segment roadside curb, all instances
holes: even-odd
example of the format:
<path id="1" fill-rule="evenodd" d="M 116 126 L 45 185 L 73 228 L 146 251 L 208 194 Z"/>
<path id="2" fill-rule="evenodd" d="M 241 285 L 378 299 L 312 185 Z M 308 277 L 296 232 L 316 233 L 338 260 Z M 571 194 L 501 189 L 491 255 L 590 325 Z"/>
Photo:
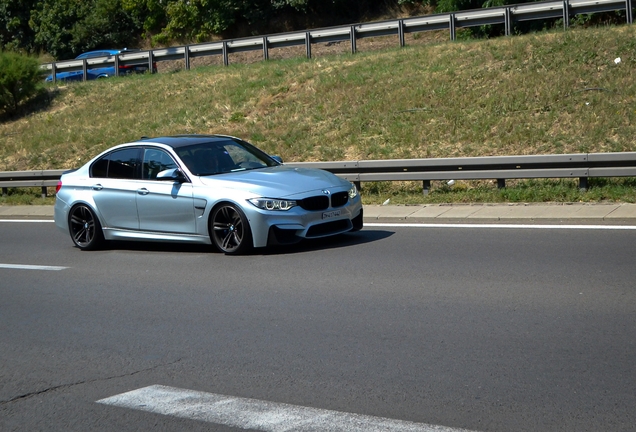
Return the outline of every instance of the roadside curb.
<path id="1" fill-rule="evenodd" d="M 401 222 L 476 223 L 526 223 L 539 221 L 543 223 L 559 223 L 566 221 L 581 223 L 621 223 L 636 224 L 636 204 L 617 203 L 611 204 L 590 204 L 586 203 L 544 204 L 505 204 L 448 204 L 365 206 L 365 222 Z"/>

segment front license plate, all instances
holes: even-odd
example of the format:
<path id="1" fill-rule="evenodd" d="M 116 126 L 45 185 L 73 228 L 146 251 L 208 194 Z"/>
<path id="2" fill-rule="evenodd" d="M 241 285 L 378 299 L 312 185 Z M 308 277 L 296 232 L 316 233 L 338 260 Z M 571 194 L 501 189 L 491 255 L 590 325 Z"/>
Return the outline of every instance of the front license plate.
<path id="1" fill-rule="evenodd" d="M 341 211 L 339 210 L 335 211 L 325 212 L 322 214 L 322 219 L 328 219 L 340 216 L 341 215 Z"/>

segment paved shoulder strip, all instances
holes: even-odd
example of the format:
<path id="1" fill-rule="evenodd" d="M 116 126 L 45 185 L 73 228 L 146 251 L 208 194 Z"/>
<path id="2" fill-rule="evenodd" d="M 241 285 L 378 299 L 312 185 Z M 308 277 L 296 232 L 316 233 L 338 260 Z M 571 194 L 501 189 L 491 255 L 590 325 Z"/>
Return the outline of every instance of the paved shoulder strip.
<path id="1" fill-rule="evenodd" d="M 49 266 L 33 265 L 11 264 L 0 264 L 0 268 L 9 269 L 32 270 L 39 270 L 58 271 L 63 270 L 69 267 L 57 266 Z"/>
<path id="2" fill-rule="evenodd" d="M 222 395 L 158 385 L 154 385 L 96 401 L 97 403 L 212 423 L 232 427 L 270 432 L 316 432 L 331 431 L 354 432 L 471 432 L 465 429 L 457 429 L 445 427 L 335 411 Z"/>
<path id="3" fill-rule="evenodd" d="M 587 230 L 636 230 L 636 225 L 567 225 L 527 224 L 482 224 L 464 223 L 442 224 L 412 223 L 365 223 L 364 227 L 397 227 L 420 228 L 472 228 L 513 229 L 564 229 Z"/>

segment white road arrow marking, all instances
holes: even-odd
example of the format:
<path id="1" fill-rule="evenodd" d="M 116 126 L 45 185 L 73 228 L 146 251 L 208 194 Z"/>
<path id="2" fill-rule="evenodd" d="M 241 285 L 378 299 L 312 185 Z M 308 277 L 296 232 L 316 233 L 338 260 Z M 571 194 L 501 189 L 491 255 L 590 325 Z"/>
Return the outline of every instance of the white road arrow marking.
<path id="1" fill-rule="evenodd" d="M 465 429 L 459 429 L 357 414 L 313 408 L 246 398 L 234 397 L 158 385 L 154 385 L 99 400 L 97 403 L 189 419 L 244 429 L 258 430 L 266 432 L 291 432 L 295 431 L 310 432 L 338 431 L 347 432 L 470 432 Z"/>
<path id="2" fill-rule="evenodd" d="M 0 268 L 10 269 L 31 270 L 39 270 L 58 271 L 63 270 L 69 267 L 57 266 L 50 266 L 32 265 L 10 264 L 0 264 Z"/>

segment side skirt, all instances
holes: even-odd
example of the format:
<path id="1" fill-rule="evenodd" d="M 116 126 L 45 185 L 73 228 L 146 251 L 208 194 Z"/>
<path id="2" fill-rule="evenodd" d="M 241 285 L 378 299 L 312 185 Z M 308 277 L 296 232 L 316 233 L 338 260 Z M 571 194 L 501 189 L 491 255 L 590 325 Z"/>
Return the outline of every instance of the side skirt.
<path id="1" fill-rule="evenodd" d="M 120 229 L 104 228 L 103 230 L 104 236 L 106 240 L 146 241 L 167 242 L 187 243 L 196 244 L 211 244 L 210 237 L 206 236 L 187 234 L 152 232 L 148 232 L 125 230 Z"/>

